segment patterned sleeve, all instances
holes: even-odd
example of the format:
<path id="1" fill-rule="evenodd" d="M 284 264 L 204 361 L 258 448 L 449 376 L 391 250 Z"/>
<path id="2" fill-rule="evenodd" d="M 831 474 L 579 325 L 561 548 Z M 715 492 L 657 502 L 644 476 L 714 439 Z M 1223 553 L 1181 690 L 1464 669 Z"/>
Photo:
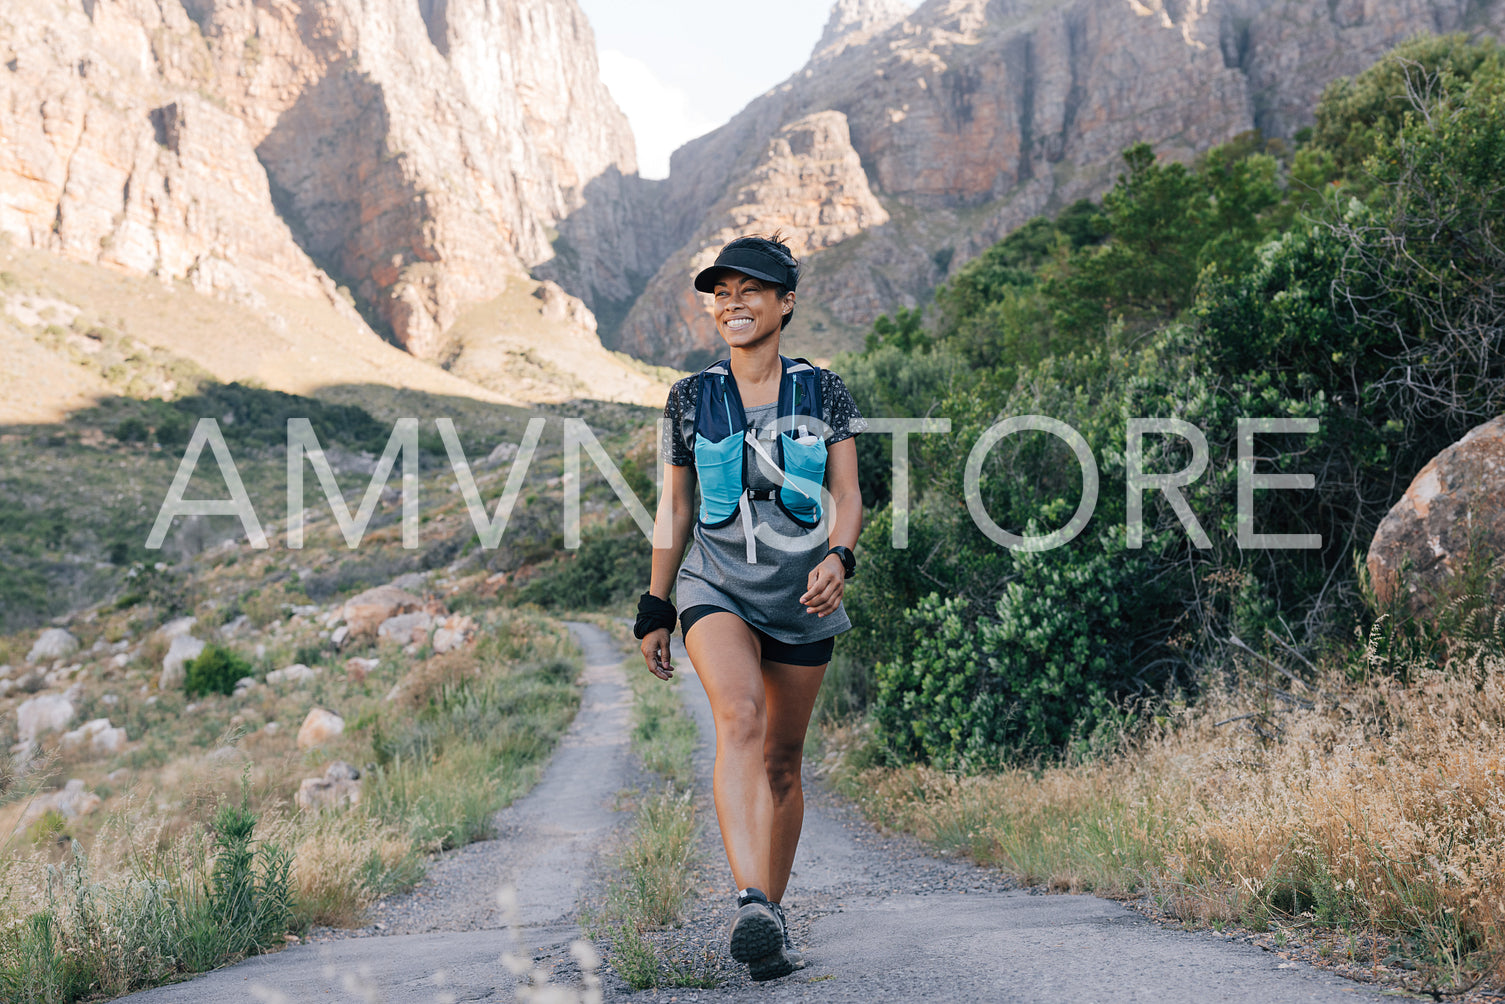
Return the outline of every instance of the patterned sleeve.
<path id="1" fill-rule="evenodd" d="M 830 370 L 824 370 L 822 384 L 824 420 L 830 427 L 831 433 L 827 441 L 828 446 L 853 436 L 868 429 L 868 422 L 859 412 L 856 404 L 841 378 Z"/>
<path id="2" fill-rule="evenodd" d="M 664 422 L 660 456 L 665 462 L 674 466 L 693 466 L 694 461 L 692 443 L 695 418 L 696 398 L 692 384 L 693 376 L 678 380 L 670 389 L 663 414 Z"/>

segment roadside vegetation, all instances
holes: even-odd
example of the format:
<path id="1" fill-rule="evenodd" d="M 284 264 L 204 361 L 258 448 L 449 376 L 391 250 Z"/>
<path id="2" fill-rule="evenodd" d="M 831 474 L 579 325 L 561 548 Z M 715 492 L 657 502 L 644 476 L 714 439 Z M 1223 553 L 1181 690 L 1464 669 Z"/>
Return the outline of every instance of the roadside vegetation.
<path id="1" fill-rule="evenodd" d="M 632 749 L 653 778 L 643 790 L 632 793 L 637 802 L 634 818 L 621 844 L 609 859 L 603 895 L 581 924 L 591 937 L 605 946 L 606 961 L 633 990 L 674 987 L 705 988 L 719 985 L 715 958 L 695 956 L 693 951 L 652 934 L 683 926 L 693 905 L 701 862 L 698 847 L 701 827 L 695 803 L 693 754 L 699 738 L 696 726 L 677 694 L 678 683 L 665 683 L 643 671 L 640 659 L 633 657 L 626 668 L 633 694 Z M 619 624 L 610 626 L 621 635 Z"/>
<path id="2" fill-rule="evenodd" d="M 852 622 L 821 707 L 828 724 L 828 767 L 875 818 L 1054 888 L 1145 896 L 1176 919 L 1274 929 L 1282 939 L 1325 931 L 1360 968 L 1438 990 L 1505 976 L 1505 822 L 1501 767 L 1505 628 L 1494 591 L 1505 574 L 1499 554 L 1477 553 L 1421 614 L 1376 602 L 1363 563 L 1377 524 L 1426 462 L 1474 426 L 1505 412 L 1505 323 L 1498 280 L 1505 270 L 1505 59 L 1497 46 L 1450 37 L 1410 41 L 1362 75 L 1333 83 L 1293 144 L 1245 134 L 1187 164 L 1162 162 L 1143 144 L 1126 151 L 1124 173 L 1099 204 L 1082 202 L 1031 222 L 960 269 L 926 308 L 879 319 L 863 352 L 834 361 L 866 414 L 950 416 L 952 434 L 911 438 L 909 549 L 894 551 L 886 437 L 858 437 L 868 515 L 862 573 L 846 594 Z M 982 535 L 962 501 L 966 457 L 985 429 L 1007 415 L 1060 418 L 1086 438 L 1102 473 L 1096 511 L 1080 537 L 1051 551 L 1011 552 Z M 1006 531 L 1038 535 L 1068 522 L 1082 493 L 1077 460 L 1061 441 L 1039 433 L 1008 436 L 981 468 L 980 501 Z M 1183 493 L 1207 538 L 1197 543 L 1161 493 L 1146 491 L 1142 547 L 1128 540 L 1126 423 L 1131 417 L 1176 418 L 1205 433 L 1211 463 Z M 1253 523 L 1258 532 L 1322 534 L 1318 549 L 1250 550 L 1237 545 L 1238 417 L 1317 418 L 1319 433 L 1254 435 L 1261 470 L 1315 473 L 1314 490 L 1255 492 Z M 1144 436 L 1144 471 L 1177 472 L 1192 462 L 1187 438 L 1159 433 Z"/>
<path id="3" fill-rule="evenodd" d="M 501 548 L 480 552 L 464 502 L 443 488 L 454 479 L 445 465 L 423 483 L 423 548 L 404 550 L 395 492 L 380 501 L 360 550 L 351 553 L 316 489 L 305 548 L 291 551 L 267 519 L 268 551 L 222 544 L 213 536 L 104 571 L 108 597 L 59 620 L 72 638 L 62 657 L 30 659 L 37 628 L 0 635 L 0 746 L 18 751 L 0 757 L 0 999 L 51 1003 L 114 996 L 274 949 L 318 926 L 358 926 L 376 898 L 413 887 L 433 853 L 489 836 L 494 813 L 529 789 L 578 706 L 579 652 L 560 621 L 516 596 L 536 568 L 556 562 L 560 480 L 557 445 L 538 456 Z M 129 532 L 139 545 L 176 463 L 134 441 L 84 436 L 70 425 L 33 486 L 85 511 L 93 498 L 122 497 L 121 510 L 150 507 Z M 376 585 L 409 591 L 420 623 L 388 637 L 350 629 L 345 601 Z M 275 415 L 243 442 L 227 435 L 255 501 L 276 499 L 285 460 L 271 441 Z M 365 491 L 371 442 L 329 450 L 352 509 Z M 36 699 L 68 707 L 67 721 L 18 746 L 21 706 Z M 203 644 L 171 683 L 162 668 L 180 635 Z M 602 482 L 581 492 L 587 526 L 600 521 L 611 491 Z M 472 459 L 483 494 L 494 499 L 509 469 Z M 201 465 L 187 497 L 224 497 L 210 461 Z M 78 536 L 90 520 L 70 510 L 59 547 L 95 547 Z M 305 742 L 300 734 L 313 711 L 328 712 L 340 725 Z M 20 554 L 34 527 L 24 521 L 6 531 L 5 546 Z M 612 454 L 621 455 L 611 412 L 595 418 Z M 47 432 L 30 429 L 0 444 L 8 452 Z M 99 720 L 106 728 L 104 745 L 80 726 Z M 211 406 L 242 409 L 254 394 Z M 350 428 L 320 429 L 336 445 Z M 45 567 L 50 543 L 39 541 L 37 555 Z M 26 463 L 6 467 L 30 478 Z"/>

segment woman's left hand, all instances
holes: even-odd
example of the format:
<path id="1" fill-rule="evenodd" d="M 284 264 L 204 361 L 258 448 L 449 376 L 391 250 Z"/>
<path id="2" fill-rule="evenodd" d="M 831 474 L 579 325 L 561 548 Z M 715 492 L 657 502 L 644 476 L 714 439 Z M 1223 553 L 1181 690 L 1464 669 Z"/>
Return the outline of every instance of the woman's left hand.
<path id="1" fill-rule="evenodd" d="M 844 567 L 839 557 L 833 554 L 827 556 L 809 573 L 806 592 L 800 597 L 800 602 L 806 606 L 806 611 L 822 617 L 835 611 L 841 602 L 845 584 Z"/>

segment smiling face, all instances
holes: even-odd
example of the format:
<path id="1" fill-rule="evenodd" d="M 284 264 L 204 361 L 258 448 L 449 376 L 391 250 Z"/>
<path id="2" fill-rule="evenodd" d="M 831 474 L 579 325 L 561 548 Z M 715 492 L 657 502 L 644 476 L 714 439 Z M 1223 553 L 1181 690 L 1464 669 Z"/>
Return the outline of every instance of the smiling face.
<path id="1" fill-rule="evenodd" d="M 748 348 L 780 332 L 783 316 L 793 310 L 795 299 L 793 290 L 780 299 L 774 285 L 730 269 L 717 279 L 712 293 L 714 303 L 713 314 L 720 334 L 730 347 Z"/>

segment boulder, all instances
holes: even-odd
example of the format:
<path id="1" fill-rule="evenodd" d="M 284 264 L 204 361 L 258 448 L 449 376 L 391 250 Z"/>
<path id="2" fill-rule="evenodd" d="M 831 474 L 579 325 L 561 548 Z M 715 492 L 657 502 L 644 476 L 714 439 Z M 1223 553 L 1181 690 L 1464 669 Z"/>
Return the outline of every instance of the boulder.
<path id="1" fill-rule="evenodd" d="M 302 684 L 311 682 L 321 673 L 321 669 L 317 667 L 312 668 L 302 664 L 294 664 L 282 669 L 269 672 L 266 677 L 267 684 L 273 686 L 284 684 Z"/>
<path id="2" fill-rule="evenodd" d="M 296 739 L 297 748 L 307 750 L 320 745 L 342 734 L 345 722 L 342 717 L 329 710 L 317 707 L 310 710 L 299 730 Z"/>
<path id="3" fill-rule="evenodd" d="M 368 590 L 345 602 L 343 609 L 343 616 L 349 629 L 349 634 L 357 636 L 374 634 L 382 623 L 396 616 L 419 609 L 423 602 L 416 596 L 395 586 L 387 585 Z"/>
<path id="4" fill-rule="evenodd" d="M 447 627 L 443 627 L 434 632 L 433 643 L 433 648 L 436 653 L 443 654 L 454 650 L 462 646 L 465 642 L 465 637 L 463 633 Z"/>
<path id="5" fill-rule="evenodd" d="M 295 799 L 299 809 L 307 811 L 336 810 L 359 804 L 360 798 L 360 771 L 344 761 L 335 761 L 329 765 L 323 776 L 304 779 L 301 783 Z"/>
<path id="6" fill-rule="evenodd" d="M 77 729 L 65 733 L 61 738 L 61 744 L 64 751 L 71 753 L 83 751 L 99 756 L 106 756 L 118 754 L 123 750 L 128 740 L 126 732 L 123 728 L 113 727 L 108 717 L 89 721 Z"/>
<path id="7" fill-rule="evenodd" d="M 1399 589 L 1403 606 L 1414 616 L 1434 615 L 1439 601 L 1445 602 L 1449 580 L 1462 571 L 1469 561 L 1488 561 L 1505 553 L 1505 415 L 1477 427 L 1428 462 L 1379 525 L 1368 550 L 1367 567 L 1380 605 L 1389 607 Z M 1495 574 L 1491 580 L 1494 601 L 1505 602 L 1505 576 Z"/>
<path id="8" fill-rule="evenodd" d="M 71 654 L 80 648 L 79 642 L 69 631 L 59 628 L 51 628 L 42 632 L 29 651 L 26 660 L 32 664 L 48 662 Z"/>
<path id="9" fill-rule="evenodd" d="M 156 633 L 158 637 L 169 641 L 189 634 L 197 622 L 197 618 L 193 616 L 184 616 L 168 622 L 158 629 Z"/>
<path id="10" fill-rule="evenodd" d="M 377 631 L 378 639 L 388 640 L 404 645 L 411 643 L 420 644 L 428 640 L 428 633 L 433 623 L 433 617 L 422 610 L 393 617 L 382 622 Z"/>
<path id="11" fill-rule="evenodd" d="M 77 711 L 73 703 L 66 695 L 48 694 L 35 697 L 21 703 L 17 709 L 18 729 L 18 738 L 23 745 L 32 743 L 41 735 L 66 728 L 72 721 Z"/>
<path id="12" fill-rule="evenodd" d="M 32 800 L 16 825 L 15 832 L 22 832 L 34 822 L 50 811 L 55 811 L 68 820 L 93 812 L 102 802 L 99 796 L 87 790 L 82 779 L 69 779 L 62 790 L 39 795 Z"/>
<path id="13" fill-rule="evenodd" d="M 205 642 L 188 635 L 180 635 L 172 639 L 168 652 L 164 655 L 162 672 L 159 681 L 159 690 L 165 691 L 182 687 L 186 674 L 186 663 L 196 658 L 205 648 Z"/>

